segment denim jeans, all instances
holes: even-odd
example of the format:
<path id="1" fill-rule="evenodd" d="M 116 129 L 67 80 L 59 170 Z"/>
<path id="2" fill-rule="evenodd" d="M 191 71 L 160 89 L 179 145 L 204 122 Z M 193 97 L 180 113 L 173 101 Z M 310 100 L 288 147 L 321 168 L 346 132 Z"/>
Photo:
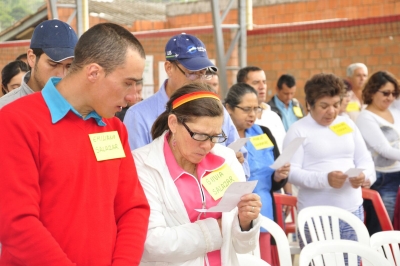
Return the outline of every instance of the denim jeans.
<path id="1" fill-rule="evenodd" d="M 400 184 L 400 172 L 386 173 L 380 172 L 376 172 L 377 179 L 375 183 L 370 188 L 378 191 L 386 208 L 386 209 L 391 220 L 393 222 L 394 211 L 396 200 L 397 194 Z"/>

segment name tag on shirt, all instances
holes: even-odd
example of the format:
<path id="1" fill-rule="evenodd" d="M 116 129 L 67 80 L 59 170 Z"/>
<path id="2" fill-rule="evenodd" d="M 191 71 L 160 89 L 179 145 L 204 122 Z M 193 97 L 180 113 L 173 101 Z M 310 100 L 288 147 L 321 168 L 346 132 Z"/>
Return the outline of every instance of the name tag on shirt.
<path id="1" fill-rule="evenodd" d="M 255 136 L 250 138 L 250 142 L 252 143 L 256 150 L 266 149 L 267 148 L 272 147 L 274 146 L 272 142 L 265 133 L 257 136 Z"/>
<path id="2" fill-rule="evenodd" d="M 353 130 L 346 122 L 343 122 L 330 126 L 330 128 L 336 135 L 340 136 L 353 132 Z"/>
<path id="3" fill-rule="evenodd" d="M 303 117 L 303 114 L 300 107 L 298 106 L 293 106 L 293 111 L 296 117 L 301 118 Z"/>
<path id="4" fill-rule="evenodd" d="M 111 159 L 122 158 L 126 157 L 122 144 L 117 131 L 113 131 L 109 132 L 105 132 L 101 133 L 89 134 L 89 136 L 97 161 L 102 161 Z"/>
<path id="5" fill-rule="evenodd" d="M 357 102 L 349 102 L 346 108 L 346 112 L 351 112 L 360 111 L 360 108 Z"/>
<path id="6" fill-rule="evenodd" d="M 216 200 L 220 199 L 224 194 L 228 187 L 234 182 L 240 181 L 232 170 L 228 165 L 224 164 L 222 167 L 212 172 L 206 176 L 201 179 L 201 183 L 206 189 L 215 201 Z"/>

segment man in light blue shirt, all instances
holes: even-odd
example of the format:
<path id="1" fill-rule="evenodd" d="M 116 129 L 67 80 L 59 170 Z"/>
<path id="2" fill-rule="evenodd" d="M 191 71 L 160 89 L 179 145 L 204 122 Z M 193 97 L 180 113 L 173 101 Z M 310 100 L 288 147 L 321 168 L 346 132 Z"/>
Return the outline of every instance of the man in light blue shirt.
<path id="1" fill-rule="evenodd" d="M 133 150 L 148 144 L 152 141 L 151 132 L 151 128 L 154 122 L 161 113 L 165 111 L 165 107 L 170 97 L 177 89 L 190 82 L 203 81 L 212 77 L 211 72 L 217 72 L 217 68 L 208 58 L 205 46 L 199 39 L 191 35 L 182 33 L 171 38 L 166 45 L 165 49 L 166 59 L 164 67 L 169 79 L 164 81 L 158 92 L 143 101 L 136 104 L 129 108 L 125 115 L 124 122 L 127 128 L 131 150 Z M 223 144 L 228 145 L 239 138 L 237 131 L 228 113 L 224 109 L 224 117 L 223 130 L 228 137 L 227 141 Z M 240 152 L 236 154 L 240 162 L 245 161 L 244 168 L 246 175 L 249 176 L 248 163 L 243 159 L 243 154 Z M 242 152 L 247 153 L 244 149 Z"/>
<path id="2" fill-rule="evenodd" d="M 277 113 L 281 118 L 286 131 L 288 131 L 289 127 L 295 122 L 304 116 L 304 110 L 298 100 L 294 98 L 296 90 L 296 85 L 294 77 L 288 74 L 283 74 L 278 80 L 276 90 L 276 95 L 267 103 L 271 106 L 271 110 Z"/>

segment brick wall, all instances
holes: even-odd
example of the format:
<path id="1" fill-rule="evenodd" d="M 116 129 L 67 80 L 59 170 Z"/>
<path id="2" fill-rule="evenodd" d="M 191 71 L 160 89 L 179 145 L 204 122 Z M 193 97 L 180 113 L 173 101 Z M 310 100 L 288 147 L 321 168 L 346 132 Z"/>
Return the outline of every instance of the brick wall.
<path id="1" fill-rule="evenodd" d="M 328 71 L 344 78 L 346 65 L 355 62 L 363 62 L 367 64 L 371 74 L 375 71 L 385 69 L 400 77 L 400 48 L 400 15 L 400 1 L 390 0 L 378 2 L 370 0 L 320 0 L 300 1 L 281 4 L 270 4 L 266 6 L 260 6 L 262 1 L 254 1 L 253 18 L 255 26 L 254 30 L 248 32 L 248 41 L 247 45 L 248 65 L 258 65 L 266 71 L 270 97 L 274 92 L 275 84 L 278 77 L 284 73 L 292 73 L 298 81 L 298 91 L 296 97 L 303 102 L 304 97 L 302 89 L 306 80 L 316 73 Z M 216 58 L 212 26 L 212 17 L 210 12 L 204 13 L 182 14 L 167 17 L 167 22 L 137 21 L 130 28 L 143 44 L 147 54 L 154 55 L 154 76 L 155 91 L 161 83 L 158 79 L 158 61 L 165 61 L 164 52 L 164 47 L 169 38 L 175 34 L 186 32 L 197 36 L 205 43 L 210 58 Z M 28 49 L 29 42 L 15 44 L 14 48 L 12 43 L 0 44 L 0 68 Z M 237 13 L 235 9 L 230 11 L 224 23 L 237 23 Z M 226 52 L 234 34 L 226 29 L 224 33 L 225 47 Z M 60 13 L 60 19 L 66 21 L 72 10 L 65 9 Z M 228 84 L 233 85 L 235 72 L 229 71 Z M 237 65 L 237 58 L 234 53 L 228 65 Z M 89 24 L 93 25 L 104 20 L 91 17 Z M 324 20 L 316 23 L 278 24 L 307 21 Z M 202 29 L 186 29 L 195 26 L 206 26 Z M 139 31 L 159 29 L 158 31 L 142 33 Z M 160 30 L 165 27 L 169 29 L 180 28 L 175 30 Z M 70 23 L 75 27 L 74 22 Z"/>
<path id="2" fill-rule="evenodd" d="M 287 73 L 294 75 L 297 80 L 297 96 L 304 104 L 304 95 L 303 88 L 306 81 L 313 75 L 317 73 L 333 73 L 341 77 L 345 77 L 345 70 L 348 65 L 355 62 L 363 62 L 368 66 L 370 74 L 380 70 L 388 70 L 400 78 L 400 17 L 398 21 L 365 25 L 357 25 L 359 21 L 354 21 L 353 26 L 349 23 L 341 27 L 309 30 L 301 30 L 290 32 L 267 33 L 259 30 L 248 34 L 248 44 L 252 46 L 248 51 L 248 65 L 256 65 L 265 70 L 270 97 L 273 95 L 278 77 L 282 74 Z"/>

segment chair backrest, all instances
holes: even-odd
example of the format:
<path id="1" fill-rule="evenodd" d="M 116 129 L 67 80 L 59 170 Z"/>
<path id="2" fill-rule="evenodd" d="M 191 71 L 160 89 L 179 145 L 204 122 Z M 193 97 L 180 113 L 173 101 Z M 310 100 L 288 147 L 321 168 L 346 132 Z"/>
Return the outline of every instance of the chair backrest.
<path id="1" fill-rule="evenodd" d="M 299 262 L 299 266 L 308 266 L 316 258 L 320 258 L 322 254 L 332 254 L 329 260 L 325 260 L 325 266 L 344 266 L 343 254 L 346 253 L 348 254 L 348 266 L 354 266 L 358 265 L 357 256 L 360 256 L 363 260 L 363 266 L 366 261 L 369 265 L 378 266 L 390 266 L 390 262 L 386 260 L 384 256 L 379 253 L 368 246 L 355 241 L 347 240 L 325 240 L 327 241 L 315 242 L 310 244 L 304 247 L 300 254 Z"/>
<path id="2" fill-rule="evenodd" d="M 287 266 L 285 265 L 291 266 L 292 264 L 291 255 L 288 240 L 286 234 L 278 224 L 268 218 L 261 215 L 261 227 L 267 230 L 272 236 L 275 240 L 277 247 L 279 260 L 281 265 Z"/>
<path id="3" fill-rule="evenodd" d="M 373 234 L 370 239 L 371 247 L 376 250 L 380 253 L 385 256 L 392 266 L 400 266 L 400 252 L 399 248 L 400 240 L 400 231 L 384 231 Z"/>
<path id="4" fill-rule="evenodd" d="M 331 206 L 315 206 L 311 207 L 308 207 L 301 210 L 298 215 L 298 225 L 301 237 L 305 245 L 308 245 L 307 240 L 305 237 L 305 226 L 307 222 L 309 228 L 312 241 L 313 242 L 324 240 L 340 239 L 339 219 L 349 224 L 354 229 L 357 236 L 358 242 L 369 245 L 370 239 L 368 231 L 364 224 L 360 219 L 350 212 L 340 208 Z"/>
<path id="5" fill-rule="evenodd" d="M 277 193 L 273 193 L 277 214 L 281 213 L 277 210 L 282 210 L 283 205 L 291 206 L 292 208 L 291 214 L 293 222 L 284 224 L 286 223 L 283 219 L 282 215 L 277 215 L 277 222 L 285 232 L 287 234 L 292 233 L 296 233 L 296 219 L 297 211 L 296 213 L 295 209 L 297 206 L 297 197 L 284 194 Z"/>
<path id="6" fill-rule="evenodd" d="M 314 206 L 302 209 L 299 213 L 297 218 L 298 222 L 298 226 L 304 245 L 308 244 L 305 234 L 305 226 L 308 225 L 309 230 L 311 237 L 311 242 L 317 242 L 327 240 L 341 240 L 339 224 L 339 219 L 349 224 L 354 229 L 357 236 L 357 241 L 367 246 L 370 246 L 370 237 L 367 229 L 364 224 L 360 219 L 350 212 L 340 208 L 331 206 Z M 324 265 L 321 257 L 314 259 L 315 265 Z M 325 261 L 333 259 L 331 253 L 323 256 Z M 368 265 L 367 261 L 364 265 Z"/>
<path id="7" fill-rule="evenodd" d="M 370 189 L 363 188 L 362 191 L 362 195 L 363 199 L 367 199 L 372 201 L 373 206 L 377 214 L 378 219 L 382 229 L 382 231 L 385 231 L 394 230 L 393 227 L 392 223 L 381 198 L 379 193 L 377 191 Z"/>

